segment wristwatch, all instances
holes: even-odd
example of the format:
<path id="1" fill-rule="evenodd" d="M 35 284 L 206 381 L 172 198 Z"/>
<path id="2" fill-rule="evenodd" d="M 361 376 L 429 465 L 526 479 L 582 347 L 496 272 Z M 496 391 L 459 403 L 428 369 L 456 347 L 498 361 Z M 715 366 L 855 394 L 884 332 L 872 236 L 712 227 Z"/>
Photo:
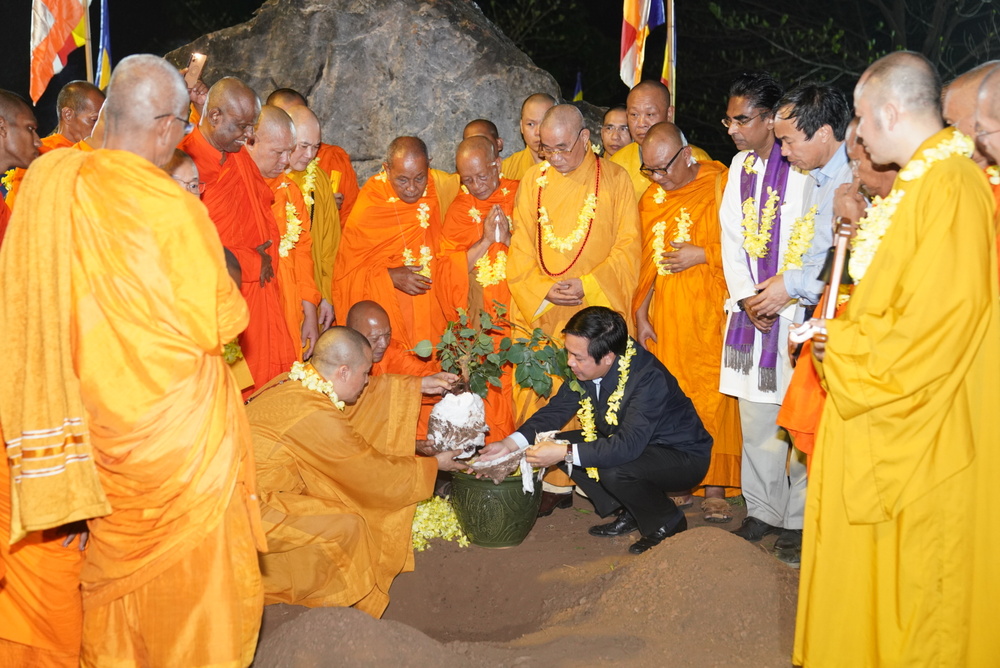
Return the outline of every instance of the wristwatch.
<path id="1" fill-rule="evenodd" d="M 573 444 L 567 444 L 564 460 L 566 464 L 567 468 L 567 475 L 571 475 L 573 466 Z"/>

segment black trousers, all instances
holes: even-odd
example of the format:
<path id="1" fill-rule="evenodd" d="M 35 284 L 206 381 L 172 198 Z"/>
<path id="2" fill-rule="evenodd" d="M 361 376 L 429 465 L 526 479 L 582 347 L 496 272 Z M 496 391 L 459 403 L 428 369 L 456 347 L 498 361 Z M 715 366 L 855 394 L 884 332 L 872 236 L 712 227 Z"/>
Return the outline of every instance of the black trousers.
<path id="1" fill-rule="evenodd" d="M 682 514 L 669 497 L 667 493 L 686 491 L 700 483 L 708 471 L 711 457 L 699 457 L 668 447 L 648 446 L 637 459 L 619 466 L 598 469 L 600 481 L 596 481 L 589 477 L 585 467 L 574 466 L 571 477 L 588 497 L 601 517 L 605 517 L 623 507 L 634 516 L 643 535 L 647 535 L 664 526 L 671 529 L 680 521 Z M 562 463 L 561 468 L 565 471 L 566 465 Z"/>

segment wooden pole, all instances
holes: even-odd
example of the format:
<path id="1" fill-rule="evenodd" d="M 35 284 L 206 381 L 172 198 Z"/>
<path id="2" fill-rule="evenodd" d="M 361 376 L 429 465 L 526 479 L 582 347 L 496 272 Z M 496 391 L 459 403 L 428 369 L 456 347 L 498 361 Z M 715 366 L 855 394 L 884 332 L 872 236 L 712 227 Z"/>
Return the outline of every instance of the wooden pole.
<path id="1" fill-rule="evenodd" d="M 676 53 L 677 55 L 676 42 L 677 37 L 676 30 L 674 4 L 674 0 L 666 0 L 666 12 L 667 36 L 668 43 L 667 50 L 667 59 L 666 68 L 668 69 L 670 97 L 670 105 L 676 107 L 676 93 L 677 89 L 676 70 Z"/>
<path id="2" fill-rule="evenodd" d="M 87 82 L 94 83 L 94 71 L 90 22 L 89 5 L 89 0 L 81 0 L 84 7 L 85 45 L 86 69 Z"/>

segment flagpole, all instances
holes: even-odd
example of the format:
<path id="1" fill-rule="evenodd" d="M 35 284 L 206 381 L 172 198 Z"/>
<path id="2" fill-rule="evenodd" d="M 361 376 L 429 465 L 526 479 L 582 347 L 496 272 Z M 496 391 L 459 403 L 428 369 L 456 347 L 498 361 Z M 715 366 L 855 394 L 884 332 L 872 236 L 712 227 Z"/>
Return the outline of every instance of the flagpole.
<path id="1" fill-rule="evenodd" d="M 676 91 L 677 87 L 676 70 L 676 30 L 673 0 L 666 0 L 667 6 L 666 18 L 667 26 L 667 38 L 668 42 L 667 55 L 667 66 L 669 73 L 669 87 L 671 99 L 670 105 L 676 107 Z"/>
<path id="2" fill-rule="evenodd" d="M 84 8 L 85 41 L 86 73 L 88 82 L 94 83 L 94 72 L 92 48 L 89 8 L 89 0 L 81 0 Z"/>

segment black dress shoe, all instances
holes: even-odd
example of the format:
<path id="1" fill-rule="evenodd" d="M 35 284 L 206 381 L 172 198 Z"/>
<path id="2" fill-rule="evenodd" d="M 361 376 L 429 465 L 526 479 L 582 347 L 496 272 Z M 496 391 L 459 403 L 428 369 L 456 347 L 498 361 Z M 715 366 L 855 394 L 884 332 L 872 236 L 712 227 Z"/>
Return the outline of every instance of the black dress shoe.
<path id="1" fill-rule="evenodd" d="M 641 554 L 653 547 L 659 545 L 663 540 L 687 529 L 687 522 L 686 517 L 682 515 L 680 520 L 671 528 L 664 526 L 647 535 L 643 535 L 638 541 L 627 549 L 632 554 Z"/>
<path id="2" fill-rule="evenodd" d="M 563 509 L 572 507 L 573 503 L 573 492 L 560 494 L 543 491 L 539 509 L 536 517 L 543 517 L 551 515 L 556 508 Z"/>
<path id="3" fill-rule="evenodd" d="M 594 526 L 589 529 L 590 535 L 601 537 L 610 537 L 628 534 L 638 529 L 638 525 L 634 517 L 627 510 L 622 510 L 613 522 Z"/>
<path id="4" fill-rule="evenodd" d="M 754 517 L 748 516 L 743 521 L 739 528 L 730 532 L 750 542 L 759 542 L 764 536 L 781 532 L 781 528 L 766 523 Z"/>
<path id="5" fill-rule="evenodd" d="M 796 548 L 801 549 L 802 541 L 802 530 L 782 529 L 780 534 L 773 545 L 776 550 L 792 548 Z"/>

